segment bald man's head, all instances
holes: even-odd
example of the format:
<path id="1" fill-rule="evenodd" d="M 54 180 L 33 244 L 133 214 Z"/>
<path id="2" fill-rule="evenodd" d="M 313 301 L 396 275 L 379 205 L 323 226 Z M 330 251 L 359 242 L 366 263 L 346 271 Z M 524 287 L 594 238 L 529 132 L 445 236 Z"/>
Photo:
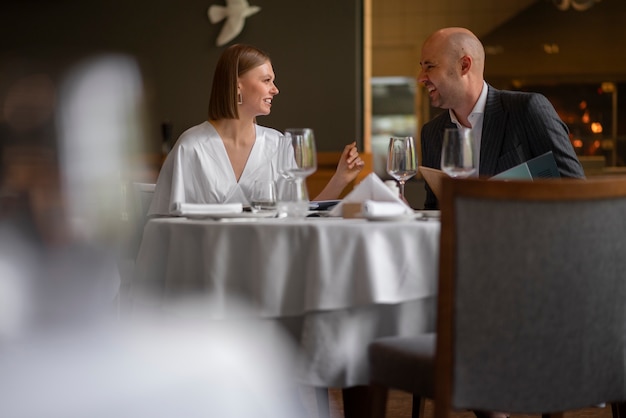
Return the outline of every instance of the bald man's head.
<path id="1" fill-rule="evenodd" d="M 482 75 L 484 72 L 485 54 L 483 45 L 480 41 L 472 32 L 465 28 L 457 27 L 451 27 L 438 30 L 428 37 L 424 43 L 425 47 L 428 44 L 446 52 L 449 56 L 451 60 L 456 60 L 466 55 L 472 58 L 473 64 L 472 69 L 474 73 Z"/>
<path id="2" fill-rule="evenodd" d="M 432 106 L 453 110 L 461 122 L 468 126 L 467 117 L 480 96 L 484 82 L 484 67 L 485 55 L 483 45 L 472 32 L 464 28 L 452 27 L 438 30 L 428 37 L 423 44 L 420 63 L 421 69 L 417 79 L 427 89 Z"/>

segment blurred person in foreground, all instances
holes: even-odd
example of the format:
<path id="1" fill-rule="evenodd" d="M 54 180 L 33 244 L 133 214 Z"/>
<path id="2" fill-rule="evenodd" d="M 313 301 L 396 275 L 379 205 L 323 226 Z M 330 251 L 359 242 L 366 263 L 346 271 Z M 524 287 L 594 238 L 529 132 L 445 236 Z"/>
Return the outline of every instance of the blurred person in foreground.
<path id="1" fill-rule="evenodd" d="M 75 67 L 57 84 L 46 70 L 22 71 L 9 85 L 3 98 L 0 197 L 0 298 L 6 299 L 12 309 L 5 312 L 6 322 L 0 332 L 5 339 L 26 337 L 32 333 L 55 333 L 65 329 L 89 327 L 116 317 L 120 277 L 118 266 L 118 255 L 122 235 L 120 177 L 125 165 L 124 153 L 130 130 L 128 126 L 137 112 L 138 72 L 128 59 L 112 56 L 88 61 Z"/>
<path id="2" fill-rule="evenodd" d="M 15 418 L 139 418 L 204 418 L 208 417 L 237 418 L 259 417 L 288 418 L 307 416 L 294 380 L 297 350 L 273 321 L 255 318 L 216 321 L 207 311 L 213 301 L 202 299 L 196 300 L 181 300 L 158 309 L 135 312 L 132 318 L 114 327 L 97 327 L 66 330 L 51 335 L 39 333 L 0 347 L 2 354 L 0 358 L 0 416 Z M 247 315 L 242 306 L 241 315 Z"/>
<path id="3" fill-rule="evenodd" d="M 185 131 L 180 137 L 166 159 L 159 175 L 153 200 L 149 211 L 149 215 L 168 215 L 174 203 L 240 203 L 247 204 L 253 182 L 257 179 L 277 179 L 279 137 L 283 134 L 274 129 L 257 125 L 256 117 L 270 114 L 273 98 L 280 92 L 274 83 L 275 77 L 269 55 L 252 46 L 236 44 L 226 49 L 219 58 L 215 71 L 209 103 L 208 120 Z M 336 172 L 315 200 L 337 199 L 348 184 L 354 180 L 365 164 L 358 155 L 356 143 L 352 142 L 344 147 Z"/>
<path id="4" fill-rule="evenodd" d="M 0 238 L 0 417 L 18 418 L 107 418 L 116 417 L 185 418 L 215 417 L 238 418 L 261 416 L 284 418 L 303 416 L 292 371 L 296 364 L 296 350 L 276 324 L 253 316 L 241 305 L 229 304 L 234 320 L 214 317 L 214 302 L 205 298 L 139 307 L 121 321 L 115 315 L 114 299 L 120 282 L 117 270 L 117 231 L 120 227 L 120 176 L 130 142 L 139 140 L 140 76 L 134 60 L 123 56 L 105 56 L 89 60 L 71 71 L 61 86 L 58 101 L 54 84 L 45 74 L 21 77 L 7 93 L 3 129 Z M 44 96 L 50 99 L 46 104 L 39 100 Z"/>
<path id="5" fill-rule="evenodd" d="M 1 133 L 0 222 L 0 304 L 6 307 L 0 328 L 0 339 L 21 337 L 32 332 L 54 332 L 58 329 L 102 319 L 103 315 L 114 314 L 119 278 L 115 261 L 98 242 L 76 236 L 72 230 L 63 180 L 57 123 L 59 108 L 56 83 L 46 71 L 37 69 L 21 71 L 9 84 L 3 97 Z"/>
<path id="6" fill-rule="evenodd" d="M 537 93 L 507 91 L 495 89 L 484 80 L 485 53 L 482 43 L 472 32 L 464 28 L 452 27 L 438 30 L 428 37 L 422 47 L 418 80 L 427 89 L 432 106 L 447 110 L 425 124 L 421 130 L 422 166 L 440 169 L 443 135 L 446 128 L 462 127 L 471 128 L 474 140 L 474 159 L 478 176 L 492 176 L 552 150 L 561 177 L 584 178 L 584 172 L 569 138 L 567 126 L 563 123 L 547 98 Z M 424 209 L 438 209 L 438 201 L 427 183 Z"/>

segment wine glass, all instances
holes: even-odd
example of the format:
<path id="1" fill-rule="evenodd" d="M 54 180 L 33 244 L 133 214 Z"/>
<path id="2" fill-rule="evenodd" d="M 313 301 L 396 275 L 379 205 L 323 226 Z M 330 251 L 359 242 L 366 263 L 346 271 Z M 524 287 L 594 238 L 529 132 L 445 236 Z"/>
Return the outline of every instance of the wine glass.
<path id="1" fill-rule="evenodd" d="M 284 177 L 284 181 L 282 185 L 279 189 L 279 216 L 303 217 L 307 214 L 309 203 L 309 198 L 305 181 L 306 177 L 312 174 L 317 169 L 316 148 L 313 130 L 308 128 L 291 128 L 285 130 L 285 139 L 290 142 L 291 146 L 283 147 L 279 147 L 279 167 L 278 172 Z"/>
<path id="2" fill-rule="evenodd" d="M 283 135 L 282 134 L 279 138 L 276 155 L 276 171 L 278 175 L 278 183 L 283 182 L 288 179 L 292 178 L 290 170 L 295 164 L 294 151 L 291 142 L 291 138 Z"/>
<path id="3" fill-rule="evenodd" d="M 309 128 L 290 128 L 285 130 L 285 137 L 290 138 L 293 149 L 295 162 L 296 162 L 295 166 L 291 166 L 287 170 L 291 177 L 303 179 L 317 170 L 316 151 L 316 145 L 313 130 Z"/>
<path id="4" fill-rule="evenodd" d="M 473 155 L 473 140 L 470 128 L 447 128 L 444 132 L 441 161 L 441 169 L 451 177 L 458 178 L 464 178 L 473 175 L 476 170 Z"/>
<path id="5" fill-rule="evenodd" d="M 399 185 L 401 198 L 404 199 L 404 185 L 407 180 L 416 175 L 417 171 L 417 160 L 414 139 L 413 137 L 391 137 L 389 144 L 387 163 L 387 173 L 396 179 Z"/>

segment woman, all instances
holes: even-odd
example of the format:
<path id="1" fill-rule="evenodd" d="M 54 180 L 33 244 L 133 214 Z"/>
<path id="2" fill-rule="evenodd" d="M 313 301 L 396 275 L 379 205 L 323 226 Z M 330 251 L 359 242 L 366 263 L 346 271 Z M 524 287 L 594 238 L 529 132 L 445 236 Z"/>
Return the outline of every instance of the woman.
<path id="1" fill-rule="evenodd" d="M 277 167 L 277 152 L 281 133 L 277 130 L 257 125 L 255 117 L 270 114 L 273 97 L 280 92 L 274 83 L 275 77 L 269 56 L 253 46 L 237 44 L 226 49 L 218 60 L 209 101 L 209 120 L 187 130 L 183 133 L 166 159 L 159 176 L 149 215 L 169 215 L 174 202 L 203 203 L 248 203 L 248 197 L 254 180 L 260 178 L 278 178 Z M 353 142 L 345 147 L 336 171 L 332 178 L 315 200 L 336 199 L 347 185 L 354 180 L 364 165 Z"/>

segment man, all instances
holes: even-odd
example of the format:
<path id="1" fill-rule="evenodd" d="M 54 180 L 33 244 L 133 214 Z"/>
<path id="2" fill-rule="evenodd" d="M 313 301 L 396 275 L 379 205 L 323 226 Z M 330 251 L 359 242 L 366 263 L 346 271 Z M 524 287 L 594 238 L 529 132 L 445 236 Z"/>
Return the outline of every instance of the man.
<path id="1" fill-rule="evenodd" d="M 423 126 L 421 134 L 423 166 L 440 169 L 440 163 L 444 129 L 464 126 L 472 129 L 476 165 L 480 176 L 492 176 L 552 150 L 561 177 L 584 178 L 584 172 L 569 139 L 569 129 L 560 119 L 550 102 L 541 94 L 498 90 L 484 82 L 484 71 L 485 55 L 483 45 L 472 32 L 464 28 L 451 27 L 438 30 L 423 43 L 418 80 L 427 89 L 432 105 L 449 111 L 442 113 Z M 425 209 L 438 209 L 438 202 L 430 187 L 426 185 Z"/>

